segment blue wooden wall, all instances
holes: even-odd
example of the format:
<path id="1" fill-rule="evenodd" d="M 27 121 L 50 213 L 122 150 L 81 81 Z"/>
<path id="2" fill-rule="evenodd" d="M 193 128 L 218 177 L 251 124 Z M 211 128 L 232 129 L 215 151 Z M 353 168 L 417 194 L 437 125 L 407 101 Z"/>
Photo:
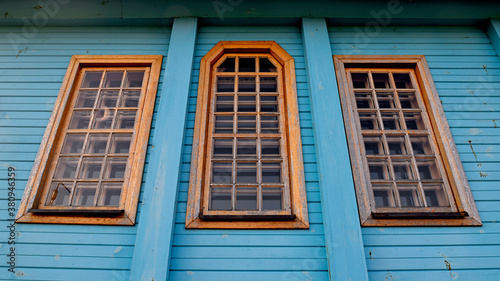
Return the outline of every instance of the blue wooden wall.
<path id="1" fill-rule="evenodd" d="M 17 277 L 7 271 L 6 257 L 9 246 L 2 243 L 8 239 L 7 186 L 7 170 L 9 166 L 15 167 L 17 184 L 16 195 L 18 206 L 67 67 L 72 55 L 135 54 L 167 55 L 170 32 L 170 28 L 155 27 L 127 28 L 60 28 L 40 28 L 34 36 L 14 50 L 8 36 L 11 32 L 22 36 L 21 28 L 0 28 L 0 200 L 0 270 L 0 280 L 88 280 L 119 281 L 128 279 L 134 247 L 137 227 L 70 225 L 16 224 L 17 236 L 16 248 L 17 262 Z M 155 112 L 151 136 L 155 133 Z M 158 97 L 162 87 L 160 78 Z M 146 163 L 145 172 L 149 171 Z M 165 66 L 166 56 L 163 61 Z"/>
<path id="2" fill-rule="evenodd" d="M 299 27 L 200 27 L 198 33 L 188 111 L 187 123 L 177 211 L 169 278 L 176 281 L 189 280 L 209 281 L 232 280 L 257 280 L 261 281 L 292 280 L 328 280 L 326 256 L 317 170 L 311 115 L 302 41 Z M 184 228 L 186 206 L 197 95 L 200 59 L 220 40 L 276 40 L 295 60 L 299 109 L 302 139 L 310 225 L 310 230 L 188 230 Z"/>
<path id="3" fill-rule="evenodd" d="M 329 31 L 333 55 L 425 55 L 461 158 L 483 223 L 483 227 L 422 227 L 416 228 L 406 227 L 362 228 L 369 278 L 373 280 L 403 280 L 407 281 L 436 280 L 500 280 L 500 180 L 500 94 L 500 61 L 487 36 L 482 29 L 471 27 L 394 27 L 380 28 L 379 33 L 372 27 L 367 34 L 364 26 L 356 27 L 344 27 L 330 26 Z"/>

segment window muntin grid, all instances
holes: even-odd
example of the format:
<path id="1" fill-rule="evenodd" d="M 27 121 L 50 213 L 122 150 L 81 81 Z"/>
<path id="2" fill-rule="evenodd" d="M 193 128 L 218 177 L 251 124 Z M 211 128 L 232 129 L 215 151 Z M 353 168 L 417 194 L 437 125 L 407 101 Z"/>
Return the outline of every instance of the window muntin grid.
<path id="1" fill-rule="evenodd" d="M 385 69 L 381 70 L 348 68 L 346 72 L 350 82 L 352 98 L 356 111 L 355 118 L 357 119 L 359 144 L 366 171 L 367 182 L 371 188 L 372 204 L 377 212 L 391 212 L 395 209 L 413 211 L 417 208 L 422 210 L 429 209 L 446 211 L 455 206 L 442 161 L 439 155 L 432 130 L 418 86 L 414 71 L 410 69 Z"/>
<path id="2" fill-rule="evenodd" d="M 134 129 L 137 123 L 140 100 L 144 98 L 145 86 L 148 82 L 149 68 L 143 67 L 120 68 L 83 68 L 75 92 L 71 99 L 71 105 L 64 124 L 64 137 L 59 139 L 56 149 L 57 153 L 50 167 L 47 179 L 49 188 L 45 189 L 41 197 L 40 209 L 110 209 L 122 207 L 123 188 L 127 172 L 130 168 L 129 152 L 135 139 Z"/>
<path id="3" fill-rule="evenodd" d="M 231 54 L 222 56 L 212 68 L 211 98 L 208 134 L 206 174 L 205 181 L 204 204 L 203 215 L 291 215 L 286 147 L 286 136 L 282 133 L 285 120 L 283 115 L 284 111 L 281 67 L 272 56 L 265 54 Z"/>

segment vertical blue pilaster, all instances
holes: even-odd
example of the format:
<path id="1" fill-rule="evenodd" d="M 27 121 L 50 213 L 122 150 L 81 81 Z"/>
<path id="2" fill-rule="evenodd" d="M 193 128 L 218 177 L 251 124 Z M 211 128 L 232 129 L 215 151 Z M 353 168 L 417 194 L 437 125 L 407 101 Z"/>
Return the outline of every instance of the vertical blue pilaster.
<path id="1" fill-rule="evenodd" d="M 144 193 L 130 275 L 130 281 L 142 280 L 147 281 L 156 280 L 167 281 L 172 245 L 181 162 L 183 139 L 185 127 L 190 83 L 197 29 L 197 18 L 178 18 L 174 19 L 162 88 L 161 96 L 156 119 L 156 131 L 152 141 L 151 157 L 148 168 L 144 189 Z"/>
<path id="2" fill-rule="evenodd" d="M 305 51 L 306 68 L 309 82 L 311 102 L 311 109 L 313 117 L 313 128 L 316 142 L 318 167 L 322 204 L 322 208 L 330 277 L 331 280 L 340 281 L 348 280 L 357 281 L 367 281 L 368 277 L 354 187 L 340 101 L 327 28 L 325 19 L 315 18 L 302 18 L 302 33 Z"/>
<path id="3" fill-rule="evenodd" d="M 487 34 L 489 38 L 492 45 L 496 51 L 497 55 L 500 59 L 500 19 L 490 19 L 489 26 L 488 24 Z"/>

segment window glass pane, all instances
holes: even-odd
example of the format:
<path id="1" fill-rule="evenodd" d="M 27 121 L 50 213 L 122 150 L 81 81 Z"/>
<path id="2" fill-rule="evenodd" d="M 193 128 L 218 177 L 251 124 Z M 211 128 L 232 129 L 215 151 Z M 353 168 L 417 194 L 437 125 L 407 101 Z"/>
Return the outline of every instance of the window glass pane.
<path id="1" fill-rule="evenodd" d="M 428 155 L 433 154 L 431 147 L 428 140 L 428 137 L 410 137 L 411 145 L 412 143 L 413 153 L 416 155 Z"/>
<path id="2" fill-rule="evenodd" d="M 84 157 L 82 163 L 82 168 L 81 166 L 79 178 L 84 178 L 95 179 L 99 178 L 103 160 L 103 157 Z"/>
<path id="3" fill-rule="evenodd" d="M 275 134 L 279 133 L 279 125 L 278 116 L 261 116 L 261 133 L 266 134 Z"/>
<path id="4" fill-rule="evenodd" d="M 77 157 L 60 157 L 56 169 L 54 176 L 54 179 L 66 179 L 75 178 L 79 160 L 81 158 Z"/>
<path id="5" fill-rule="evenodd" d="M 61 152 L 61 154 L 77 153 L 81 153 L 85 139 L 86 135 L 84 134 L 67 134 Z"/>
<path id="6" fill-rule="evenodd" d="M 115 128 L 122 129 L 133 129 L 134 127 L 136 115 L 136 111 L 135 110 L 129 111 L 131 110 L 118 110 L 116 120 Z"/>
<path id="7" fill-rule="evenodd" d="M 78 98 L 75 104 L 75 108 L 93 108 L 97 95 L 97 91 L 80 91 L 79 94 Z"/>
<path id="8" fill-rule="evenodd" d="M 260 111 L 263 112 L 278 112 L 278 97 L 276 96 L 260 96 L 260 107 L 261 105 Z"/>
<path id="9" fill-rule="evenodd" d="M 403 135 L 399 137 L 387 137 L 387 140 L 390 154 L 393 155 L 404 155 L 408 154 L 408 150 L 406 147 L 405 139 Z"/>
<path id="10" fill-rule="evenodd" d="M 280 153 L 280 140 L 278 139 L 262 139 L 261 142 L 261 155 L 263 158 L 266 157 L 279 157 Z"/>
<path id="11" fill-rule="evenodd" d="M 69 129 L 87 129 L 89 125 L 91 116 L 91 111 L 74 111 L 69 125 Z"/>
<path id="12" fill-rule="evenodd" d="M 255 188 L 237 188 L 236 195 L 236 210 L 256 210 L 257 208 L 257 189 Z"/>
<path id="13" fill-rule="evenodd" d="M 217 95 L 216 98 L 216 112 L 233 112 L 234 110 L 234 96 L 222 95 Z"/>
<path id="14" fill-rule="evenodd" d="M 118 101 L 119 91 L 102 91 L 99 99 L 98 106 L 100 108 L 112 108 L 116 107 L 117 101 Z"/>
<path id="15" fill-rule="evenodd" d="M 246 116 L 242 115 L 244 116 L 238 116 L 238 133 L 256 133 L 256 116 Z"/>
<path id="16" fill-rule="evenodd" d="M 238 82 L 238 92 L 255 92 L 256 88 L 256 84 L 255 77 L 239 77 Z"/>
<path id="17" fill-rule="evenodd" d="M 387 109 L 396 108 L 395 100 L 394 98 L 394 94 L 389 92 L 377 92 L 377 97 L 379 108 L 383 109 Z"/>
<path id="18" fill-rule="evenodd" d="M 373 136 L 374 137 L 369 137 L 365 136 L 364 138 L 365 148 L 365 153 L 368 155 L 372 155 L 385 154 L 384 152 L 384 148 L 382 140 L 382 138 Z"/>
<path id="19" fill-rule="evenodd" d="M 365 109 L 366 108 L 375 108 L 374 102 L 373 101 L 373 97 L 371 92 L 356 92 L 355 95 L 357 108 Z"/>
<path id="20" fill-rule="evenodd" d="M 113 118 L 116 110 L 112 110 L 106 109 L 104 110 L 96 110 L 94 113 L 94 119 L 93 124 L 91 128 L 94 129 L 110 129 L 112 124 Z"/>
<path id="21" fill-rule="evenodd" d="M 101 192 L 99 206 L 118 206 L 120 202 L 122 188 L 123 184 L 122 182 L 117 182 L 119 183 L 112 182 L 114 183 L 102 183 L 101 186 Z"/>
<path id="22" fill-rule="evenodd" d="M 81 88 L 97 88 L 99 87 L 102 75 L 103 72 L 101 71 L 97 72 L 86 72 L 82 83 Z"/>
<path id="23" fill-rule="evenodd" d="M 400 92 L 398 93 L 401 106 L 404 109 L 415 109 L 419 108 L 418 103 L 416 99 L 415 93 Z"/>
<path id="24" fill-rule="evenodd" d="M 123 71 L 114 71 L 110 72 L 106 72 L 103 88 L 117 88 L 121 87 L 122 80 L 123 76 Z"/>
<path id="25" fill-rule="evenodd" d="M 383 113 L 385 112 L 381 113 L 381 114 L 383 125 L 385 130 L 401 130 L 401 126 L 398 113 Z"/>
<path id="26" fill-rule="evenodd" d="M 281 164 L 279 163 L 262 163 L 262 183 L 281 183 Z"/>
<path id="27" fill-rule="evenodd" d="M 260 77 L 260 92 L 277 92 L 278 88 L 277 87 L 277 77 Z"/>
<path id="28" fill-rule="evenodd" d="M 216 139 L 215 138 L 214 143 L 213 157 L 227 157 L 232 158 L 233 156 L 233 140 L 231 139 Z"/>
<path id="29" fill-rule="evenodd" d="M 96 182 L 91 182 L 83 183 L 81 182 L 76 184 L 75 194 L 73 198 L 73 204 L 71 205 L 78 206 L 93 206 L 94 204 L 95 193 L 96 193 L 98 183 Z"/>
<path id="30" fill-rule="evenodd" d="M 237 156 L 240 157 L 248 157 L 255 158 L 257 157 L 256 140 L 254 139 L 238 139 L 237 144 Z"/>
<path id="31" fill-rule="evenodd" d="M 138 107 L 139 103 L 140 93 L 142 92 L 138 91 L 123 91 L 119 107 Z"/>
<path id="32" fill-rule="evenodd" d="M 235 58 L 226 58 L 226 59 L 217 69 L 218 72 L 235 72 Z"/>
<path id="33" fill-rule="evenodd" d="M 367 73 L 351 73 L 353 88 L 370 88 L 368 81 L 368 77 Z"/>
<path id="34" fill-rule="evenodd" d="M 402 185 L 398 184 L 399 195 L 401 204 L 401 207 L 415 207 L 422 206 L 422 205 L 419 198 L 417 186 L 413 185 Z"/>
<path id="35" fill-rule="evenodd" d="M 268 58 L 259 58 L 259 64 L 260 72 L 276 72 L 277 70 L 273 63 L 271 62 L 270 62 Z"/>
<path id="36" fill-rule="evenodd" d="M 216 163 L 212 163 L 212 183 L 232 183 L 232 163 L 230 162 L 214 162 Z"/>
<path id="37" fill-rule="evenodd" d="M 396 180 L 403 180 L 416 179 L 412 170 L 411 161 L 408 159 L 394 159 L 393 157 L 392 162 L 394 171 L 394 175 Z"/>
<path id="38" fill-rule="evenodd" d="M 441 179 L 440 173 L 437 167 L 436 163 L 434 159 L 426 159 L 428 160 L 422 159 L 418 159 L 417 161 L 417 165 L 421 181 L 422 180 Z"/>
<path id="39" fill-rule="evenodd" d="M 369 159 L 368 162 L 369 170 L 371 179 L 374 180 L 390 179 L 390 177 L 387 165 L 387 161 L 384 159 Z"/>
<path id="40" fill-rule="evenodd" d="M 130 148 L 130 144 L 132 136 L 132 134 L 113 134 L 111 140 L 111 145 L 109 153 L 114 154 L 125 153 L 129 153 Z"/>
<path id="41" fill-rule="evenodd" d="M 423 186 L 426 199 L 427 203 L 427 206 L 432 207 L 446 207 L 450 205 L 443 187 L 442 184 L 424 184 Z"/>
<path id="42" fill-rule="evenodd" d="M 210 209 L 213 210 L 232 210 L 232 206 L 231 204 L 232 202 L 231 197 L 232 191 L 231 193 L 231 188 L 218 188 L 213 187 L 212 186 L 210 196 L 211 194 L 211 204 Z"/>
<path id="43" fill-rule="evenodd" d="M 360 125 L 362 130 L 376 130 L 380 129 L 377 118 L 377 114 L 374 112 L 359 112 Z"/>
<path id="44" fill-rule="evenodd" d="M 87 145 L 86 152 L 88 154 L 102 154 L 106 153 L 106 149 L 108 141 L 108 134 L 91 134 L 90 133 L 89 138 Z"/>
<path id="45" fill-rule="evenodd" d="M 420 113 L 405 113 L 404 116 L 406 124 L 407 129 L 410 130 L 424 130 L 426 129 Z"/>
<path id="46" fill-rule="evenodd" d="M 143 87 L 142 86 L 144 75 L 144 71 L 128 71 L 126 77 L 124 87 L 129 88 Z"/>
<path id="47" fill-rule="evenodd" d="M 238 111 L 241 112 L 255 112 L 256 110 L 256 96 L 254 95 L 252 96 L 238 96 Z"/>
<path id="48" fill-rule="evenodd" d="M 255 58 L 239 58 L 239 72 L 255 72 L 255 65 L 256 61 Z"/>
<path id="49" fill-rule="evenodd" d="M 235 80 L 234 77 L 217 77 L 217 92 L 234 92 L 234 84 Z"/>
<path id="50" fill-rule="evenodd" d="M 237 163 L 237 176 L 236 183 L 256 183 L 257 181 L 257 164 L 255 163 Z"/>
<path id="51" fill-rule="evenodd" d="M 283 192 L 282 188 L 262 188 L 262 209 L 265 210 L 280 210 L 284 207 L 282 207 L 283 203 Z"/>
<path id="52" fill-rule="evenodd" d="M 375 202 L 376 207 L 395 207 L 395 202 L 392 187 L 392 185 L 388 184 L 374 184 L 372 185 Z"/>
<path id="53" fill-rule="evenodd" d="M 393 76 L 396 87 L 396 88 L 401 89 L 411 89 L 413 88 L 410 77 L 408 73 L 394 73 Z"/>
<path id="54" fill-rule="evenodd" d="M 70 194 L 71 194 L 73 187 L 73 182 L 52 182 L 45 205 L 52 206 L 67 206 L 69 203 Z"/>
<path id="55" fill-rule="evenodd" d="M 384 89 L 390 88 L 389 77 L 387 73 L 373 73 L 372 75 L 374 86 L 374 88 L 386 88 Z"/>
<path id="56" fill-rule="evenodd" d="M 215 119 L 215 133 L 233 133 L 233 116 L 231 115 L 229 116 L 216 116 Z"/>
<path id="57" fill-rule="evenodd" d="M 125 174 L 127 162 L 127 158 L 125 157 L 108 157 L 107 160 L 105 172 L 104 177 L 106 179 L 121 179 L 125 178 Z"/>

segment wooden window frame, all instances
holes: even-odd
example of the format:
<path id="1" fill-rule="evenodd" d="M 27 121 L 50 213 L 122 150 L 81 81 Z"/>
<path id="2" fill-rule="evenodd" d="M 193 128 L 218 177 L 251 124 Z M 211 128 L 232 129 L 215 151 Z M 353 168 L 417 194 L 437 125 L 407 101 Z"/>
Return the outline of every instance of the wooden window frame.
<path id="1" fill-rule="evenodd" d="M 439 98 L 424 55 L 407 56 L 333 55 L 336 72 L 351 160 L 360 218 L 362 226 L 481 226 L 481 221 L 472 194 Z M 357 112 L 354 99 L 351 92 L 351 85 L 346 73 L 347 68 L 392 69 L 396 68 L 409 69 L 414 71 L 420 92 L 422 102 L 424 106 L 423 110 L 424 118 L 429 120 L 432 145 L 437 148 L 436 157 L 440 157 L 443 167 L 445 181 L 449 182 L 451 196 L 450 201 L 454 201 L 447 212 L 442 212 L 443 207 L 420 207 L 425 209 L 422 213 L 415 208 L 399 208 L 395 207 L 393 212 L 378 213 L 376 209 L 367 168 L 365 164 L 366 158 L 363 154 L 362 144 L 359 136 L 361 132 L 357 120 Z"/>
<path id="2" fill-rule="evenodd" d="M 190 180 L 187 206 L 185 228 L 236 229 L 305 229 L 309 228 L 304 172 L 296 87 L 294 60 L 289 54 L 274 41 L 221 41 L 212 48 L 202 59 L 200 63 L 200 75 L 198 89 L 195 129 L 194 130 Z M 267 218 L 257 215 L 240 218 L 225 214 L 208 219 L 203 214 L 204 200 L 207 187 L 206 180 L 210 175 L 206 170 L 207 151 L 211 150 L 207 147 L 209 134 L 209 115 L 212 104 L 212 67 L 226 54 L 268 54 L 282 66 L 282 83 L 283 99 L 282 113 L 285 124 L 281 126 L 283 135 L 286 140 L 286 147 L 287 155 L 283 156 L 288 165 L 288 173 L 289 179 L 284 179 L 290 185 L 290 205 L 284 208 L 290 207 L 292 218 L 279 217 Z"/>
<path id="3" fill-rule="evenodd" d="M 162 60 L 162 55 L 74 55 L 71 59 L 64 78 L 36 158 L 16 217 L 16 222 L 21 223 L 83 224 L 114 225 L 134 225 L 135 221 L 147 147 Z M 68 119 L 77 95 L 78 83 L 81 79 L 82 69 L 90 69 L 133 68 L 135 67 L 147 67 L 149 72 L 147 79 L 147 85 L 143 85 L 143 95 L 138 106 L 135 126 L 128 158 L 129 167 L 125 172 L 124 181 L 120 203 L 118 207 L 53 208 L 41 208 L 43 195 L 47 193 L 49 186 L 47 186 L 49 170 L 56 154 L 58 154 L 62 141 L 66 135 L 66 130 L 63 126 L 64 122 Z"/>

